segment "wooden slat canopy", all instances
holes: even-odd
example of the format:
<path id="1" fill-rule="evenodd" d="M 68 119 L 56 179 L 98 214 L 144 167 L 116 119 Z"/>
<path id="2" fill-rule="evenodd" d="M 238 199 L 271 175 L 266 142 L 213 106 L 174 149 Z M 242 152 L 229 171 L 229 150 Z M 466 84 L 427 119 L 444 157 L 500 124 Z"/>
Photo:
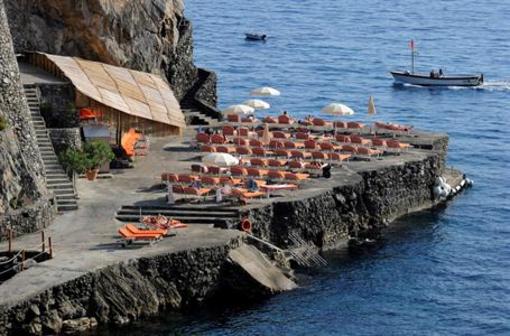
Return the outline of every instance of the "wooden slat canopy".
<path id="1" fill-rule="evenodd" d="M 157 75 L 82 59 L 75 57 L 60 56 L 42 53 L 37 53 L 45 58 L 61 71 L 64 76 L 71 81 L 76 90 L 97 102 L 132 116 L 180 128 L 185 128 L 185 119 L 178 102 L 168 84 Z"/>

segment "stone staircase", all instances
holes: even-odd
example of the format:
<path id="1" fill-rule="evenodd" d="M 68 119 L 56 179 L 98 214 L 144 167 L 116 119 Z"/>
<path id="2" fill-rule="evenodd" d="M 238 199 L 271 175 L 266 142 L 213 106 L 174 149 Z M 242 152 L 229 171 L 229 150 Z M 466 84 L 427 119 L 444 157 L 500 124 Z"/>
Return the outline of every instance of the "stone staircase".
<path id="1" fill-rule="evenodd" d="M 204 114 L 197 109 L 193 107 L 190 107 L 186 108 L 182 108 L 182 111 L 189 123 L 193 125 L 211 125 L 211 126 L 219 122 L 218 121 L 218 120 L 212 118 Z"/>
<path id="2" fill-rule="evenodd" d="M 57 157 L 52 144 L 43 118 L 40 113 L 40 105 L 37 87 L 30 85 L 24 85 L 24 91 L 30 110 L 31 121 L 34 127 L 38 146 L 41 154 L 45 170 L 47 186 L 55 195 L 58 212 L 73 210 L 78 208 L 76 193 L 72 182 L 64 171 Z"/>
<path id="3" fill-rule="evenodd" d="M 128 206 L 123 206 L 115 214 L 116 219 L 123 222 L 139 222 L 141 215 L 164 215 L 188 224 L 200 224 L 213 225 L 217 227 L 231 227 L 237 225 L 241 219 L 238 210 L 215 206 L 185 205 L 178 205 L 158 206 L 144 205 L 138 206 L 130 205 Z"/>
<path id="4" fill-rule="evenodd" d="M 208 79 L 210 75 L 208 71 L 198 68 L 198 79 L 185 95 L 180 102 L 181 109 L 186 118 L 186 123 L 193 125 L 208 125 L 215 126 L 220 121 L 218 120 L 221 115 L 219 111 L 214 107 L 203 103 L 196 99 L 196 94 Z"/>

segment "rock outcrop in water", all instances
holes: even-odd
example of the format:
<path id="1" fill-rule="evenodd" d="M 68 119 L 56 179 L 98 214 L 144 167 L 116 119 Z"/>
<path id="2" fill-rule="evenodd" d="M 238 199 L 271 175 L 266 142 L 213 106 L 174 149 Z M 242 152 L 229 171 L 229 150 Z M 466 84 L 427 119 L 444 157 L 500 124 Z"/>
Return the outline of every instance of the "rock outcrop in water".
<path id="1" fill-rule="evenodd" d="M 59 0 L 31 1 L 5 0 L 16 52 L 31 51 L 40 51 L 57 54 L 76 56 L 144 71 L 165 74 L 178 98 L 182 98 L 198 79 L 198 71 L 193 62 L 193 49 L 191 24 L 183 15 L 184 5 L 182 0 Z"/>
<path id="2" fill-rule="evenodd" d="M 20 82 L 19 72 L 12 45 L 11 37 L 2 0 L 0 2 L 0 122 L 3 126 L 0 126 L 0 240 L 6 237 L 6 228 L 10 227 L 19 234 L 34 231 L 49 224 L 53 213 L 53 208 L 44 181 L 42 160 L 35 142 L 35 132 L 30 121 L 29 109 L 23 94 Z"/>

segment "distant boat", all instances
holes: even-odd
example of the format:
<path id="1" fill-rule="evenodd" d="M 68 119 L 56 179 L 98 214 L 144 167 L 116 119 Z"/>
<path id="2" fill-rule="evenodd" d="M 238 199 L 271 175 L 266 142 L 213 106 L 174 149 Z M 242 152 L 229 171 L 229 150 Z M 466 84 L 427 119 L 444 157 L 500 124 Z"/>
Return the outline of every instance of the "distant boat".
<path id="1" fill-rule="evenodd" d="M 410 73 L 407 71 L 391 71 L 392 76 L 394 77 L 395 83 L 402 84 L 410 84 L 424 86 L 478 86 L 483 84 L 484 80 L 483 74 L 465 75 L 438 75 L 414 73 Z"/>
<path id="2" fill-rule="evenodd" d="M 245 38 L 246 40 L 255 41 L 265 41 L 267 37 L 267 35 L 265 34 L 249 33 L 245 33 Z"/>
<path id="3" fill-rule="evenodd" d="M 484 80 L 483 74 L 449 75 L 444 75 L 441 69 L 439 72 L 431 71 L 430 74 L 419 73 L 415 73 L 414 69 L 415 67 L 415 45 L 414 40 L 411 40 L 409 44 L 411 51 L 411 72 L 407 71 L 392 71 L 390 72 L 397 84 L 408 84 L 424 86 L 478 86 L 483 84 Z"/>

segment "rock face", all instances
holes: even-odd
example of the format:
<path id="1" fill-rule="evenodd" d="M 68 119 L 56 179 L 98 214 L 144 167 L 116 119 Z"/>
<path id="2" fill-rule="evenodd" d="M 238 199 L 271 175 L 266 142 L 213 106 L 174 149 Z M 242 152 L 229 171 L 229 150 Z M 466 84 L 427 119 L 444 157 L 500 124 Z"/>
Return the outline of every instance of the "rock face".
<path id="1" fill-rule="evenodd" d="M 54 212 L 49 195 L 44 182 L 42 161 L 35 140 L 35 131 L 31 125 L 28 106 L 22 92 L 19 76 L 19 72 L 13 49 L 3 2 L 0 1 L 0 116 L 7 126 L 0 133 L 0 240 L 5 238 L 6 228 L 10 226 L 19 234 L 35 231 L 39 228 L 49 225 Z"/>
<path id="2" fill-rule="evenodd" d="M 183 16 L 184 5 L 182 0 L 49 0 L 41 1 L 5 0 L 16 52 L 37 51 L 80 57 L 149 72 L 164 74 L 171 84 L 178 99 L 182 98 L 197 79 L 197 69 L 193 63 L 192 26 Z"/>
<path id="3" fill-rule="evenodd" d="M 413 161 L 400 165 L 359 172 L 351 178 L 352 182 L 346 185 L 332 187 L 331 191 L 293 201 L 276 202 L 264 207 L 250 210 L 249 216 L 253 224 L 253 233 L 257 236 L 267 240 L 281 247 L 285 247 L 291 244 L 288 234 L 293 233 L 323 249 L 334 247 L 336 243 L 348 237 L 364 238 L 377 236 L 384 227 L 396 218 L 408 213 L 432 206 L 433 202 L 432 188 L 437 176 L 441 175 L 442 169 L 441 155 L 428 155 L 424 160 Z"/>

